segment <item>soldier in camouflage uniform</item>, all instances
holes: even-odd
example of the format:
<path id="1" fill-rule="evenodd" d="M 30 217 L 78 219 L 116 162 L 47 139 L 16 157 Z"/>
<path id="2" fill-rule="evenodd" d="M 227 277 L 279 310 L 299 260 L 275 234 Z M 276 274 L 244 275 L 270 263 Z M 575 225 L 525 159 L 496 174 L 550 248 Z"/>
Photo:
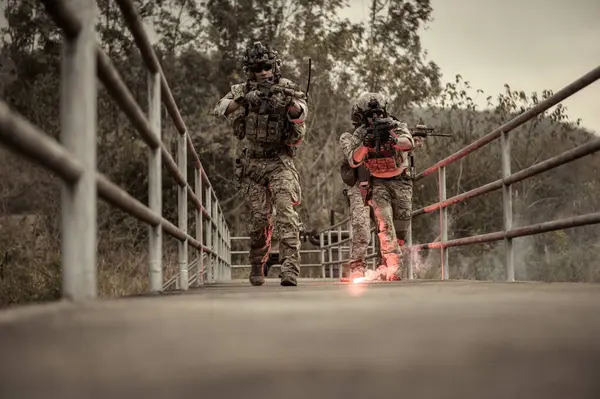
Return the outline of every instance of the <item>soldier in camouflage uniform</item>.
<path id="1" fill-rule="evenodd" d="M 371 219 L 369 206 L 365 204 L 358 185 L 356 169 L 349 166 L 347 156 L 343 155 L 341 166 L 341 171 L 342 179 L 348 188 L 344 190 L 349 207 L 350 221 L 352 229 L 352 237 L 350 255 L 348 262 L 349 273 L 348 277 L 351 281 L 355 278 L 364 276 L 366 267 L 365 259 L 370 239 Z M 342 151 L 352 139 L 352 132 L 344 132 L 340 137 L 339 141 Z M 355 129 L 361 125 L 361 121 L 355 118 L 355 107 L 352 107 L 352 114 L 353 124 Z"/>
<path id="2" fill-rule="evenodd" d="M 384 96 L 378 93 L 366 93 L 357 99 L 355 110 L 362 123 L 348 138 L 341 143 L 344 155 L 352 169 L 364 164 L 370 172 L 369 191 L 366 198 L 373 208 L 377 223 L 381 252 L 385 265 L 385 279 L 390 280 L 401 279 L 401 252 L 400 245 L 404 243 L 405 236 L 410 222 L 412 210 L 412 189 L 413 183 L 408 166 L 408 155 L 414 148 L 423 145 L 422 139 L 413 137 L 406 124 L 390 117 L 387 112 L 387 102 Z M 372 133 L 374 118 L 384 118 L 390 124 L 389 142 L 381 143 L 383 147 L 379 153 L 375 152 Z"/>
<path id="3" fill-rule="evenodd" d="M 248 143 L 237 163 L 236 175 L 250 209 L 249 223 L 251 272 L 249 278 L 251 284 L 257 286 L 265 283 L 265 265 L 269 257 L 273 227 L 273 208 L 275 208 L 275 219 L 280 235 L 279 245 L 281 269 L 281 286 L 295 286 L 299 275 L 300 247 L 299 231 L 301 224 L 295 207 L 300 204 L 301 192 L 298 172 L 293 161 L 296 149 L 305 135 L 305 120 L 308 112 L 305 94 L 289 80 L 281 77 L 281 62 L 276 51 L 265 47 L 258 41 L 253 46 L 247 49 L 243 61 L 243 70 L 247 78 L 247 82 L 233 85 L 230 90 L 217 104 L 214 111 L 215 116 L 226 117 L 237 111 L 237 116 L 233 118 L 234 133 L 238 139 L 247 139 Z"/>

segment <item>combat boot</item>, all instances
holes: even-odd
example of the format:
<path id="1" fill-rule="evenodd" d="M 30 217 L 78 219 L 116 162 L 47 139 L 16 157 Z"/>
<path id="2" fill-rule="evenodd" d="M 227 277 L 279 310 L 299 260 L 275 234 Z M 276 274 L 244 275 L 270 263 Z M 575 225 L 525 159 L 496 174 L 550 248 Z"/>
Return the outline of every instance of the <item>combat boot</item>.
<path id="1" fill-rule="evenodd" d="M 281 267 L 279 276 L 281 280 L 281 286 L 297 286 L 297 279 L 299 272 L 299 266 L 291 266 L 291 262 L 290 262 L 283 256 L 280 260 Z"/>
<path id="2" fill-rule="evenodd" d="M 263 265 L 252 265 L 250 274 L 249 279 L 251 285 L 256 286 L 260 286 L 264 284 L 265 280 L 264 270 Z"/>
<path id="3" fill-rule="evenodd" d="M 402 268 L 400 267 L 392 267 L 387 269 L 386 278 L 387 281 L 400 281 L 402 280 L 401 275 L 402 277 Z"/>
<path id="4" fill-rule="evenodd" d="M 297 286 L 297 276 L 291 272 L 284 272 L 282 273 L 281 274 L 281 285 L 284 286 Z"/>
<path id="5" fill-rule="evenodd" d="M 348 278 L 350 282 L 354 281 L 354 279 L 361 278 L 365 277 L 365 273 L 366 267 L 365 263 L 361 261 L 356 261 L 354 262 L 353 262 L 348 265 L 349 269 L 349 276 Z"/>

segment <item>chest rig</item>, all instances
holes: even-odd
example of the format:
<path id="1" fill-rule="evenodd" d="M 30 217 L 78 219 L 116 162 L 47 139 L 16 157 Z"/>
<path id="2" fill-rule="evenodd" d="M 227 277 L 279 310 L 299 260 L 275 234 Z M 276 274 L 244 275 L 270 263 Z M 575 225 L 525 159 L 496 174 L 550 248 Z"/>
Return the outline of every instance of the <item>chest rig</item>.
<path id="1" fill-rule="evenodd" d="M 249 140 L 261 143 L 278 143 L 283 141 L 290 127 L 290 123 L 287 117 L 287 107 L 278 105 L 278 101 L 270 96 L 275 94 L 268 93 L 268 90 L 260 90 L 264 92 L 260 105 L 254 106 L 246 105 L 245 136 Z"/>
<path id="2" fill-rule="evenodd" d="M 367 154 L 367 158 L 365 162 L 366 167 L 373 173 L 383 173 L 394 170 L 400 167 L 398 160 L 396 148 L 393 148 L 391 143 L 386 143 L 381 145 L 381 147 L 378 152 L 376 148 L 370 148 Z"/>

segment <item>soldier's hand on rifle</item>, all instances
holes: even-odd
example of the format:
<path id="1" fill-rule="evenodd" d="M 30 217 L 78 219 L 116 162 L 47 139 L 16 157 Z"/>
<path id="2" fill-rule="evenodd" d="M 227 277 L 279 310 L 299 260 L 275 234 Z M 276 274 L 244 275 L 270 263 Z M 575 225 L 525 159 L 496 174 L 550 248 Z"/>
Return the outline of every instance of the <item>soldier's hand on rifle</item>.
<path id="1" fill-rule="evenodd" d="M 252 90 L 245 95 L 245 99 L 249 104 L 256 105 L 260 104 L 262 97 L 262 93 L 258 90 Z"/>
<path id="2" fill-rule="evenodd" d="M 414 143 L 411 143 L 410 139 L 403 134 L 405 132 L 402 130 L 395 130 L 390 132 L 389 140 L 396 149 L 403 151 L 409 151 L 416 146 L 416 138 L 417 137 L 413 136 Z"/>
<path id="3" fill-rule="evenodd" d="M 284 108 L 288 106 L 291 100 L 291 98 L 282 93 L 274 93 L 270 96 L 269 100 L 269 104 L 274 108 Z"/>
<path id="4" fill-rule="evenodd" d="M 366 147 L 372 148 L 375 147 L 375 135 L 372 133 L 366 133 L 363 140 L 363 145 Z"/>
<path id="5" fill-rule="evenodd" d="M 425 141 L 425 137 L 421 136 L 413 136 L 414 143 L 414 147 L 416 148 L 421 147 L 423 146 Z M 423 129 L 428 129 L 427 125 L 419 124 L 415 126 L 416 130 Z"/>
<path id="6" fill-rule="evenodd" d="M 425 138 L 420 136 L 414 136 L 413 138 L 414 142 L 414 146 L 415 148 L 422 147 L 424 144 Z"/>

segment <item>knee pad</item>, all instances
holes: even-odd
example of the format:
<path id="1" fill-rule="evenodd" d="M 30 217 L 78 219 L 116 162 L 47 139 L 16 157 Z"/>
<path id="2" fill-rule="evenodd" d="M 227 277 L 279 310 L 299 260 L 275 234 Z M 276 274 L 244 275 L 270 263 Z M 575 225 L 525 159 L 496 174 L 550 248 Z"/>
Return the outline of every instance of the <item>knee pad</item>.
<path id="1" fill-rule="evenodd" d="M 410 224 L 410 220 L 394 220 L 394 225 L 397 239 L 400 240 L 405 241 L 406 235 Z"/>

